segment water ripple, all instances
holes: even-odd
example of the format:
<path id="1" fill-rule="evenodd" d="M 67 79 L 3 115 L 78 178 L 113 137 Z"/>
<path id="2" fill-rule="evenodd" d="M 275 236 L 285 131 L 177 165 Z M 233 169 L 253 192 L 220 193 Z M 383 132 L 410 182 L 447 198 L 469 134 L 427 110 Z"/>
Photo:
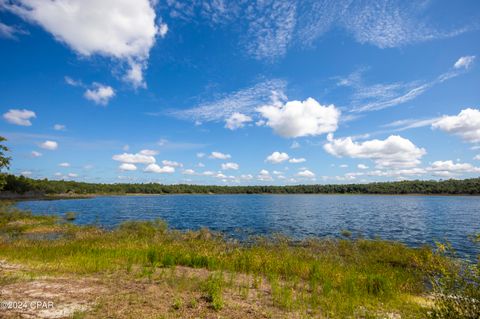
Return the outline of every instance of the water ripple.
<path id="1" fill-rule="evenodd" d="M 114 196 L 74 200 L 32 201 L 18 202 L 17 207 L 41 214 L 45 213 L 60 215 L 72 210 L 78 213 L 77 224 L 96 224 L 107 228 L 111 228 L 126 220 L 151 220 L 157 218 L 165 219 L 171 227 L 184 230 L 205 227 L 239 238 L 250 235 L 268 235 L 274 233 L 280 233 L 299 239 L 311 236 L 338 236 L 343 229 L 350 230 L 355 237 L 361 235 L 367 238 L 374 238 L 378 236 L 384 239 L 400 241 L 412 246 L 431 244 L 438 240 L 449 240 L 462 255 L 472 255 L 480 252 L 468 239 L 468 235 L 480 232 L 480 197 L 456 196 L 388 196 L 356 195 L 164 195 L 160 196 Z"/>

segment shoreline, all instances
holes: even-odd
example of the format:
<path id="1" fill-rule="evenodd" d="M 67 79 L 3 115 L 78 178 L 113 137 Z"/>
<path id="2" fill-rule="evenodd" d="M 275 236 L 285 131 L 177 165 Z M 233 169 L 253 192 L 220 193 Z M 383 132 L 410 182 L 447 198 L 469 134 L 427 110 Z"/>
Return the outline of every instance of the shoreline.
<path id="1" fill-rule="evenodd" d="M 368 195 L 453 196 L 480 196 L 480 177 L 460 180 L 451 179 L 445 180 L 411 180 L 384 182 L 337 184 L 306 184 L 284 185 L 208 185 L 186 184 L 136 183 L 93 183 L 59 180 L 42 180 L 20 177 L 9 174 L 6 178 L 6 183 L 0 196 L 7 199 L 26 198 L 40 198 L 44 199 L 57 198 L 80 198 L 102 196 L 136 196 L 159 195 L 204 195 L 223 194 L 238 195 L 242 194 L 277 195 Z"/>
<path id="2" fill-rule="evenodd" d="M 198 196 L 223 196 L 227 195 L 234 196 L 263 196 L 267 195 L 276 196 L 355 196 L 385 196 L 406 197 L 410 196 L 415 197 L 479 197 L 480 194 L 448 194 L 450 193 L 436 194 L 410 193 L 400 194 L 390 193 L 386 194 L 382 193 L 189 193 L 157 193 L 153 194 L 145 193 L 107 193 L 85 194 L 63 194 L 41 195 L 3 194 L 0 193 L 0 201 L 20 201 L 43 200 L 57 200 L 80 199 L 88 199 L 100 197 L 121 197 L 125 196 L 130 197 L 172 196 L 183 196 L 187 195 Z"/>
<path id="3" fill-rule="evenodd" d="M 166 314 L 168 318 L 220 317 L 231 318 L 345 318 L 349 317 L 376 318 L 425 318 L 427 314 L 442 306 L 436 287 L 426 284 L 433 274 L 460 276 L 458 261 L 430 247 L 411 248 L 398 242 L 360 239 L 330 239 L 314 238 L 294 245 L 288 238 L 260 238 L 249 246 L 229 241 L 206 229 L 182 232 L 171 229 L 162 221 L 140 222 L 129 222 L 109 231 L 90 226 L 77 226 L 65 219 L 42 215 L 35 215 L 3 207 L 0 211 L 0 286 L 7 300 L 40 300 L 54 305 L 44 318 L 56 318 L 55 314 L 60 308 L 70 318 L 96 318 L 106 316 L 116 318 L 157 318 Z M 18 318 L 19 312 L 14 308 L 2 313 L 8 318 Z M 461 302 L 473 300 L 467 295 Z M 28 314 L 37 315 L 34 308 Z"/>

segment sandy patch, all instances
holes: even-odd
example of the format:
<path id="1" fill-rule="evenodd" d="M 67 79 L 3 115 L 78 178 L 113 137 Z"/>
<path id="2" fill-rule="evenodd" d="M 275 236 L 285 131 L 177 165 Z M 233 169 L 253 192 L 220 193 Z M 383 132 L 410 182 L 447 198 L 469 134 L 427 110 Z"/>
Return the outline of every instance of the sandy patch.
<path id="1" fill-rule="evenodd" d="M 94 306 L 99 296 L 107 290 L 97 280 L 93 279 L 57 278 L 44 277 L 36 280 L 14 282 L 0 287 L 0 306 L 1 318 L 42 318 L 46 319 L 55 318 L 70 318 L 74 313 L 87 311 Z M 18 270 L 21 266 L 0 262 L 0 274 L 5 271 Z"/>

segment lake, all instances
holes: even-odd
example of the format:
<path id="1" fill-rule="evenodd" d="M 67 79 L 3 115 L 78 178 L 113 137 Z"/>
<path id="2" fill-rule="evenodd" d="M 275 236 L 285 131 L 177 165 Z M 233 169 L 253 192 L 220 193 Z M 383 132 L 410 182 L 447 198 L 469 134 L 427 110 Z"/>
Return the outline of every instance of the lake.
<path id="1" fill-rule="evenodd" d="M 96 224 L 105 228 L 111 228 L 126 220 L 150 220 L 160 218 L 168 222 L 171 228 L 183 230 L 205 227 L 242 240 L 250 235 L 267 235 L 279 233 L 298 239 L 313 236 L 340 236 L 341 230 L 350 230 L 355 237 L 361 235 L 367 238 L 378 238 L 401 241 L 411 246 L 419 246 L 423 244 L 431 244 L 438 240 L 448 239 L 460 254 L 466 256 L 479 253 L 479 249 L 473 245 L 466 236 L 480 232 L 480 197 L 456 196 L 396 196 L 354 195 L 158 195 L 151 196 L 105 196 L 87 199 L 49 200 L 22 201 L 17 203 L 18 208 L 29 210 L 36 214 L 48 214 L 61 215 L 69 211 L 77 212 L 77 218 L 74 222 L 78 224 Z"/>

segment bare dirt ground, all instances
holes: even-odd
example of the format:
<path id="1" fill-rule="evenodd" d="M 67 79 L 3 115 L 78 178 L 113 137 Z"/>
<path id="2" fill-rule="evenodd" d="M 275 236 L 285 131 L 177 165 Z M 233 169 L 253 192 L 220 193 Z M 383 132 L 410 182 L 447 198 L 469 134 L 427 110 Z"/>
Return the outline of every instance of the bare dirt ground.
<path id="1" fill-rule="evenodd" d="M 224 275 L 227 288 L 223 290 L 224 306 L 221 310 L 214 310 L 202 291 L 201 284 L 212 273 L 207 270 L 178 267 L 158 270 L 148 278 L 131 274 L 110 274 L 90 276 L 39 276 L 24 266 L 0 261 L 0 301 L 4 302 L 0 311 L 0 318 L 122 318 L 301 318 L 298 313 L 290 312 L 275 307 L 272 301 L 270 287 L 263 281 L 255 279 L 256 284 L 252 286 L 253 278 L 246 275 Z M 21 302 L 21 305 L 8 304 L 8 302 Z"/>
<path id="2" fill-rule="evenodd" d="M 26 268 L 20 265 L 10 264 L 0 260 L 0 275 L 3 280 L 0 283 L 0 301 L 2 302 L 0 312 L 0 318 L 68 318 L 79 312 L 83 312 L 92 308 L 102 294 L 106 292 L 106 288 L 96 278 L 50 277 L 46 276 L 42 277 L 32 276 Z"/>

